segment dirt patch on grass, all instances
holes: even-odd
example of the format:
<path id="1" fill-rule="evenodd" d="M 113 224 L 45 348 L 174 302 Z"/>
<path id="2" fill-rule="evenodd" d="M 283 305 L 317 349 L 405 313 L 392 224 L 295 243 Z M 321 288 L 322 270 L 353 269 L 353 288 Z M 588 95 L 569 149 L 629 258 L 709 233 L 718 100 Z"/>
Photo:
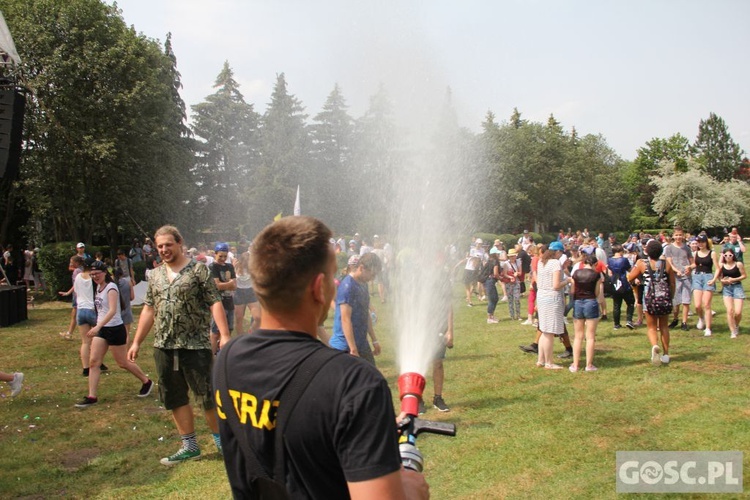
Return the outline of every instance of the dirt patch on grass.
<path id="1" fill-rule="evenodd" d="M 61 458 L 61 467 L 70 472 L 75 471 L 88 464 L 93 459 L 100 455 L 100 451 L 95 448 L 84 448 L 64 453 Z"/>

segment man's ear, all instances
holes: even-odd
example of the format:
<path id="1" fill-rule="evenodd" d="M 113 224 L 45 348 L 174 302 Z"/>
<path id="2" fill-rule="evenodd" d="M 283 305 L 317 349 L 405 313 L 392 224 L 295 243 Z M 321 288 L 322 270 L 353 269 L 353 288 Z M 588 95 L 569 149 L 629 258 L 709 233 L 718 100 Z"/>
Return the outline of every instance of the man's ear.
<path id="1" fill-rule="evenodd" d="M 325 285 L 324 287 L 325 279 L 325 273 L 318 273 L 315 277 L 311 284 L 313 296 L 315 300 L 321 303 L 325 302 Z"/>

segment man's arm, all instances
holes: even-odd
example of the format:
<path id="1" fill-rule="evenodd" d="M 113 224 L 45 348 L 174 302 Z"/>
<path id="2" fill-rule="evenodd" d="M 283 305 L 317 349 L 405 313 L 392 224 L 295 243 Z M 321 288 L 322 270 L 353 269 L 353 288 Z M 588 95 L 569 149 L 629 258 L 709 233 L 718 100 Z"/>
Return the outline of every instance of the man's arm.
<path id="1" fill-rule="evenodd" d="M 351 318 L 352 314 L 352 306 L 348 304 L 343 303 L 339 305 L 341 316 L 341 324 L 344 335 L 351 354 L 355 356 L 359 356 L 358 350 L 356 345 Z"/>
<path id="2" fill-rule="evenodd" d="M 406 500 L 429 499 L 429 487 L 423 475 L 414 471 L 403 469 L 375 479 L 357 482 L 348 482 L 347 484 L 352 500 Z"/>
<path id="3" fill-rule="evenodd" d="M 371 339 L 373 346 L 373 354 L 377 356 L 381 353 L 381 348 L 378 340 L 375 334 L 374 329 L 372 322 L 372 315 L 368 312 L 368 334 Z"/>
<path id="4" fill-rule="evenodd" d="M 128 359 L 133 363 L 137 358 L 139 349 L 141 344 L 153 326 L 154 320 L 154 310 L 152 306 L 144 305 L 140 315 L 137 328 L 133 342 L 127 353 Z"/>
<path id="5" fill-rule="evenodd" d="M 210 307 L 212 316 L 218 328 L 220 336 L 220 342 L 219 347 L 222 347 L 231 340 L 225 311 L 221 301 L 216 301 Z"/>

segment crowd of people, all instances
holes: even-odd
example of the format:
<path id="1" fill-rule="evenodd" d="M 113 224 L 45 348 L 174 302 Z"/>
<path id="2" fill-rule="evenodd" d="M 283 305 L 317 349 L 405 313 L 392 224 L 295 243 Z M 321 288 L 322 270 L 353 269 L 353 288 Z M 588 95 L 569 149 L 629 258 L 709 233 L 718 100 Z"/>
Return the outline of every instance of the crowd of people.
<path id="1" fill-rule="evenodd" d="M 576 233 L 560 231 L 557 240 L 546 245 L 534 242 L 527 230 L 510 250 L 498 239 L 488 248 L 481 239 L 476 239 L 466 255 L 456 266 L 464 266 L 463 280 L 467 307 L 474 307 L 473 297 L 487 301 L 487 324 L 500 323 L 495 314 L 499 300 L 507 302 L 510 320 L 521 320 L 518 296 L 528 292 L 528 316 L 522 324 L 536 326 L 537 334 L 533 344 L 519 346 L 523 351 L 537 354 L 537 366 L 555 370 L 564 368 L 553 361 L 552 352 L 555 337 L 559 338 L 566 348 L 559 358 L 572 358 L 571 372 L 578 372 L 582 345 L 586 339 L 586 371 L 597 371 L 593 361 L 596 332 L 599 322 L 608 320 L 606 297 L 611 297 L 613 329 L 617 330 L 623 327 L 634 330 L 645 322 L 651 347 L 650 358 L 654 365 L 669 363 L 670 329 L 690 330 L 688 318 L 693 303 L 698 320 L 695 327 L 707 337 L 714 337 L 712 299 L 720 284 L 731 339 L 738 337 L 745 295 L 742 283 L 746 276 L 743 260 L 745 245 L 736 227 L 722 237 L 710 237 L 704 232 L 693 235 L 676 226 L 670 234 L 664 231 L 656 235 L 633 233 L 623 242 L 618 242 L 615 234 L 593 236 L 585 229 Z M 573 311 L 574 341 L 571 345 L 567 328 L 569 311 Z M 499 299 L 498 282 L 504 297 Z M 625 307 L 624 326 L 622 319 L 623 303 Z M 661 308 L 653 306 L 661 300 Z"/>
<path id="2" fill-rule="evenodd" d="M 428 490 L 424 477 L 401 469 L 396 444 L 396 417 L 388 384 L 375 366 L 381 348 L 375 329 L 377 315 L 369 297 L 389 300 L 389 278 L 397 257 L 384 237 L 336 239 L 320 221 L 306 217 L 288 217 L 268 226 L 252 243 L 216 243 L 212 248 L 188 248 L 177 228 L 165 225 L 141 245 L 135 241 L 129 252 L 121 251 L 113 262 L 88 255 L 82 242 L 70 260 L 72 287 L 60 294 L 75 296 L 67 339 L 76 325 L 81 335 L 80 357 L 89 392 L 75 407 L 86 408 L 97 404 L 104 354 L 111 351 L 117 365 L 140 380 L 139 397 L 147 397 L 156 386 L 165 409 L 170 411 L 182 444 L 176 452 L 160 460 L 170 466 L 201 457 L 189 392 L 200 402 L 215 445 L 224 458 L 233 493 L 238 496 L 279 487 L 309 495 L 345 491 L 354 498 L 378 491 L 384 499 L 407 493 L 424 498 Z M 735 228 L 717 242 L 704 233 L 689 235 L 677 226 L 671 234 L 634 234 L 621 244 L 614 235 L 593 237 L 585 230 L 576 234 L 564 233 L 549 245 L 537 244 L 528 231 L 508 250 L 499 239 L 488 245 L 477 238 L 463 260 L 438 262 L 445 271 L 444 285 L 436 291 L 439 313 L 434 319 L 440 348 L 433 360 L 434 409 L 450 411 L 442 397 L 445 350 L 453 346 L 452 271 L 462 267 L 466 305 L 474 308 L 476 299 L 487 302 L 487 324 L 498 325 L 497 303 L 507 302 L 509 320 L 536 326 L 535 342 L 521 349 L 537 354 L 536 366 L 552 370 L 563 369 L 552 356 L 556 336 L 563 342 L 570 372 L 599 370 L 594 363 L 597 326 L 607 318 L 605 297 L 611 297 L 613 329 L 646 327 L 651 361 L 654 365 L 670 363 L 670 328 L 688 329 L 689 307 L 694 302 L 698 328 L 708 337 L 715 335 L 711 297 L 721 283 L 730 338 L 738 337 L 742 312 L 745 245 Z M 134 279 L 133 264 L 138 259 L 148 262 L 148 285 L 142 312 L 129 347 Z M 145 338 L 153 329 L 156 378 L 153 382 L 136 363 Z M 15 397 L 22 390 L 23 373 L 0 373 Z M 282 431 L 291 460 L 282 461 L 283 480 L 279 480 L 278 436 Z M 337 254 L 346 254 L 346 269 L 336 269 Z M 322 325 L 332 310 L 334 323 L 330 334 Z M 572 344 L 567 331 L 571 310 L 574 332 Z M 520 312 L 522 296 L 529 297 L 525 316 Z M 282 417 L 280 401 L 293 401 Z"/>

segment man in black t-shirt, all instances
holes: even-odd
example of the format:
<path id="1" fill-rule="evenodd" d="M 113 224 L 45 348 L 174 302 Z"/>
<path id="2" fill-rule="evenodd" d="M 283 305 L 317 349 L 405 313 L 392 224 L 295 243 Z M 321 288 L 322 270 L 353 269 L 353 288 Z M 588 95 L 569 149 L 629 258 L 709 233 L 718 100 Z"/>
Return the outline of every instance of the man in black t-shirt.
<path id="1" fill-rule="evenodd" d="M 234 498 L 252 498 L 256 485 L 247 469 L 247 457 L 255 456 L 267 474 L 273 476 L 277 408 L 286 403 L 282 391 L 302 361 L 311 353 L 328 348 L 317 340 L 318 326 L 324 323 L 335 292 L 336 258 L 329 241 L 331 232 L 313 217 L 285 217 L 265 228 L 253 242 L 250 274 L 262 309 L 260 329 L 251 335 L 240 336 L 223 347 L 214 369 L 215 393 L 225 465 Z M 427 498 L 430 491 L 421 473 L 401 470 L 396 431 L 396 419 L 387 382 L 374 367 L 356 356 L 336 355 L 314 375 L 283 428 L 285 477 L 272 479 L 282 484 L 293 498 Z M 221 383 L 219 374 L 226 374 L 226 387 Z"/>
<path id="2" fill-rule="evenodd" d="M 220 242 L 215 245 L 215 259 L 209 266 L 210 271 L 220 293 L 230 335 L 234 328 L 234 311 L 233 292 L 237 287 L 235 267 L 232 264 L 227 262 L 228 257 L 229 247 L 227 243 Z M 219 331 L 215 321 L 211 320 L 211 341 L 213 353 L 216 353 L 219 345 Z"/>

